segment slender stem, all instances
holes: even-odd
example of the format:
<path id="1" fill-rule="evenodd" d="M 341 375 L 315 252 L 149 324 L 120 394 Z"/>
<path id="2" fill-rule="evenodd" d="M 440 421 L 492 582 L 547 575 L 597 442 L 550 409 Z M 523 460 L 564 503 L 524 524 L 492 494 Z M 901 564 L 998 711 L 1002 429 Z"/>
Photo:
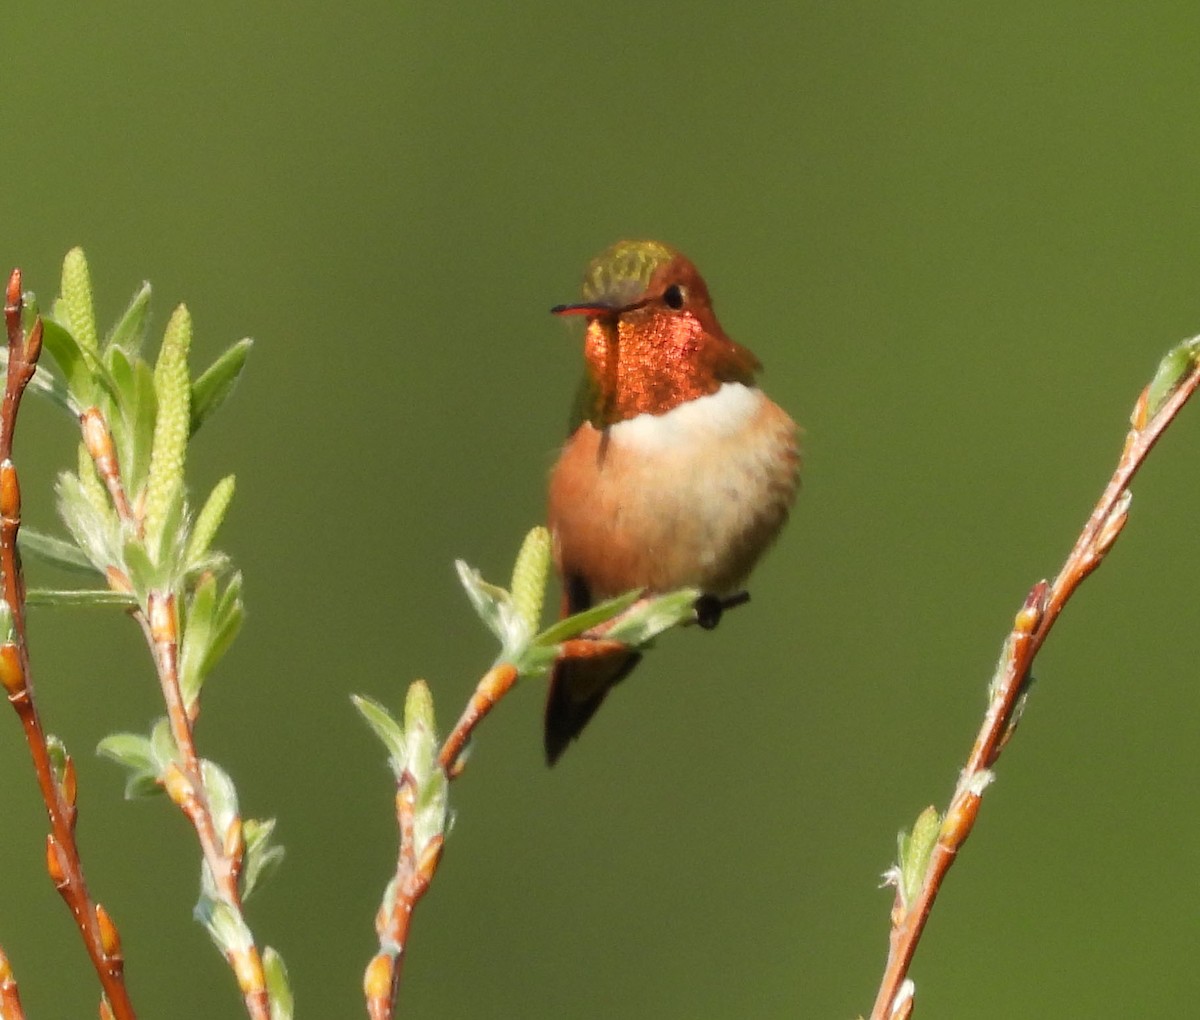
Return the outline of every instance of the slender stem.
<path id="1" fill-rule="evenodd" d="M 6 955 L 0 949 L 0 1016 L 5 1020 L 25 1020 L 25 1014 L 20 999 L 18 985 Z"/>
<path id="2" fill-rule="evenodd" d="M 393 1017 L 401 980 L 413 910 L 428 889 L 436 872 L 442 853 L 443 839 L 441 835 L 434 836 L 419 856 L 416 850 L 415 823 L 417 788 L 414 777 L 405 770 L 398 784 L 396 802 L 400 846 L 396 872 L 390 887 L 390 896 L 381 909 L 375 922 L 381 949 L 368 965 L 364 979 L 364 989 L 369 1020 L 389 1020 Z"/>
<path id="3" fill-rule="evenodd" d="M 47 865 L 58 891 L 70 909 L 100 981 L 111 1013 L 118 1020 L 134 1020 L 135 1014 L 124 980 L 124 960 L 112 921 L 105 912 L 103 926 L 87 888 L 74 831 L 77 819 L 74 766 L 68 757 L 61 779 L 55 774 L 48 738 L 39 716 L 33 694 L 25 617 L 25 586 L 16 539 L 22 517 L 19 483 L 12 457 L 14 431 L 23 393 L 35 372 L 41 345 L 42 326 L 39 318 L 26 336 L 22 323 L 21 271 L 14 270 L 8 282 L 4 312 L 8 343 L 8 360 L 0 419 L 0 573 L 3 595 L 12 615 L 14 640 L 0 647 L 0 667 L 8 697 L 20 719 L 52 829 L 47 841 Z"/>
<path id="4" fill-rule="evenodd" d="M 380 949 L 368 964 L 364 976 L 364 993 L 369 1020 L 389 1020 L 394 1016 L 414 909 L 429 887 L 436 873 L 443 849 L 443 837 L 437 834 L 418 856 L 414 831 L 417 791 L 415 777 L 406 769 L 398 781 L 396 799 L 399 846 L 396 870 L 376 920 Z M 515 684 L 519 675 L 513 664 L 501 663 L 494 666 L 482 677 L 457 723 L 439 751 L 437 764 L 448 780 L 459 777 L 465 764 L 462 754 L 476 727 Z"/>
<path id="5" fill-rule="evenodd" d="M 895 1020 L 910 1015 L 913 1003 L 908 971 L 935 900 L 948 871 L 973 828 L 991 771 L 1013 731 L 1032 663 L 1067 602 L 1087 576 L 1098 566 L 1122 530 L 1128 514 L 1130 484 L 1159 438 L 1200 385 L 1200 366 L 1193 362 L 1176 387 L 1148 421 L 1148 388 L 1141 393 L 1131 418 L 1131 428 L 1116 469 L 1053 583 L 1035 584 L 1016 618 L 992 685 L 988 708 L 946 813 L 921 886 L 911 902 L 904 902 L 900 883 L 893 912 L 887 963 L 870 1020 Z"/>
<path id="6" fill-rule="evenodd" d="M 176 769 L 165 777 L 164 787 L 195 829 L 204 859 L 219 897 L 242 924 L 247 942 L 242 948 L 228 950 L 228 960 L 236 975 L 248 1014 L 254 1020 L 270 1020 L 270 1003 L 260 954 L 244 923 L 242 899 L 238 883 L 244 851 L 239 821 L 235 820 L 225 838 L 219 835 L 207 797 L 201 761 L 195 747 L 193 723 L 183 699 L 179 681 L 179 632 L 174 593 L 153 590 L 148 593 L 147 612 L 134 614 L 141 625 L 155 662 L 173 738 L 181 757 Z"/>
<path id="7" fill-rule="evenodd" d="M 229 908 L 243 932 L 242 945 L 227 949 L 227 959 L 234 972 L 251 1020 L 270 1020 L 270 1004 L 261 957 L 244 917 L 241 893 L 238 884 L 245 850 L 240 819 L 234 819 L 225 834 L 219 834 L 206 791 L 202 761 L 196 749 L 193 728 L 199 705 L 188 708 L 182 695 L 179 676 L 180 636 L 175 592 L 155 589 L 148 592 L 145 608 L 131 613 L 141 628 L 155 664 L 172 735 L 180 760 L 162 776 L 162 786 L 193 826 L 217 896 Z M 142 521 L 125 493 L 112 434 L 99 408 L 85 409 L 80 419 L 85 446 L 121 520 L 134 534 L 141 534 Z M 116 568 L 109 570 L 110 584 L 119 591 L 129 590 L 129 580 Z"/>
<path id="8" fill-rule="evenodd" d="M 175 592 L 155 589 L 148 592 L 146 607 L 131 613 L 141 628 L 155 664 L 170 728 L 181 759 L 161 777 L 164 789 L 193 826 L 217 896 L 229 908 L 243 935 L 239 946 L 226 949 L 227 960 L 235 974 L 248 1014 L 253 1020 L 270 1020 L 270 1004 L 261 957 L 245 919 L 238 882 L 245 852 L 240 819 L 234 819 L 225 833 L 219 833 L 207 795 L 202 761 L 196 749 L 193 729 L 199 705 L 186 706 L 179 680 L 180 636 Z M 100 409 L 87 408 L 80 418 L 85 445 L 121 520 L 132 533 L 141 534 L 142 523 L 138 509 L 131 504 L 125 492 L 111 431 Z M 129 579 L 116 568 L 109 568 L 109 581 L 116 591 L 129 591 Z"/>
<path id="9" fill-rule="evenodd" d="M 442 851 L 442 836 L 434 837 L 418 859 L 413 834 L 416 791 L 414 776 L 405 771 L 397 786 L 397 818 L 401 838 L 397 866 L 388 897 L 375 921 L 381 948 L 368 964 L 364 977 L 364 990 L 369 1020 L 389 1020 L 394 1015 L 413 910 L 435 875 Z M 520 673 L 512 663 L 501 662 L 493 666 L 479 681 L 459 719 L 439 750 L 438 764 L 448 780 L 459 778 L 465 766 L 464 752 L 477 726 L 515 685 Z M 591 658 L 628 653 L 629 645 L 603 636 L 616 624 L 619 616 L 559 645 L 562 658 Z M 704 606 L 697 605 L 697 621 L 708 629 L 716 625 L 723 611 L 745 603 L 750 597 L 744 592 L 729 598 L 706 600 Z M 625 611 L 630 613 L 642 604 L 640 600 Z"/>
<path id="10" fill-rule="evenodd" d="M 457 778 L 461 773 L 465 763 L 461 760 L 461 755 L 476 727 L 518 680 L 518 672 L 512 664 L 501 663 L 489 670 L 479 682 L 458 722 L 444 743 L 439 754 L 439 764 L 449 779 Z"/>

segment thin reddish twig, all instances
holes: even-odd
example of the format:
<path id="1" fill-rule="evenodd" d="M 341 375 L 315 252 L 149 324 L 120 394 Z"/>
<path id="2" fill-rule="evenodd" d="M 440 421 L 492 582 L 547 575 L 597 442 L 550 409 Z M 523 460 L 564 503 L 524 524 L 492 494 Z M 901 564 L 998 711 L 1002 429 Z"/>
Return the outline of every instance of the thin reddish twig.
<path id="1" fill-rule="evenodd" d="M 162 780 L 162 786 L 193 827 L 218 896 L 239 920 L 245 916 L 238 882 L 244 861 L 245 845 L 240 820 L 236 818 L 225 833 L 219 833 L 207 797 L 201 761 L 195 745 L 194 726 L 199 710 L 198 702 L 188 708 L 181 693 L 179 674 L 180 636 L 176 597 L 172 591 L 150 590 L 145 611 L 138 609 L 131 614 L 141 627 L 154 662 L 172 735 L 181 759 L 167 770 Z M 120 477 L 120 466 L 110 428 L 101 411 L 92 406 L 79 417 L 84 444 L 121 520 L 135 535 L 143 532 L 139 508 L 131 505 Z M 235 974 L 248 1014 L 254 1020 L 270 1020 L 270 1000 L 260 953 L 247 931 L 246 945 L 226 950 L 227 960 Z M 130 580 L 115 566 L 108 567 L 108 581 L 115 590 L 131 591 Z"/>
<path id="2" fill-rule="evenodd" d="M 25 1020 L 25 1014 L 20 999 L 18 985 L 6 955 L 0 949 L 0 1015 L 6 1020 Z"/>
<path id="3" fill-rule="evenodd" d="M 391 895 L 375 920 L 381 948 L 368 964 L 364 976 L 364 991 L 370 1020 L 389 1020 L 394 1015 L 412 912 L 433 879 L 442 854 L 443 837 L 433 839 L 418 860 L 413 839 L 414 802 L 417 793 L 412 775 L 406 771 L 398 784 L 396 804 L 400 841 L 397 869 L 391 885 Z M 514 664 L 502 662 L 493 666 L 479 681 L 459 719 L 439 750 L 438 764 L 448 781 L 460 777 L 465 766 L 464 752 L 476 728 L 515 685 L 520 675 Z M 604 637 L 620 617 L 595 626 L 580 636 L 561 642 L 559 654 L 567 658 L 593 658 L 629 652 L 628 644 Z M 716 625 L 723 611 L 745 603 L 750 598 L 745 592 L 706 604 L 704 614 L 697 605 L 697 620 L 708 629 Z M 643 604 L 641 600 L 625 610 L 631 612 Z"/>
<path id="4" fill-rule="evenodd" d="M 439 764 L 449 779 L 458 778 L 465 764 L 461 756 L 476 727 L 490 712 L 504 695 L 511 689 L 518 679 L 518 671 L 512 664 L 501 663 L 489 670 L 479 682 L 457 723 L 443 744 L 439 754 Z"/>
<path id="5" fill-rule="evenodd" d="M 1194 360 L 1169 396 L 1148 420 L 1148 386 L 1141 394 L 1131 417 L 1131 427 L 1116 469 L 1054 581 L 1035 584 L 1016 617 L 993 686 L 984 722 L 975 740 L 945 816 L 919 891 L 906 904 L 900 882 L 892 915 L 888 960 L 870 1020 L 899 1020 L 912 1014 L 912 984 L 906 980 L 909 967 L 944 878 L 975 824 L 983 792 L 991 777 L 990 768 L 997 760 L 1013 730 L 1032 663 L 1061 612 L 1082 581 L 1098 566 L 1121 532 L 1128 517 L 1129 485 L 1159 438 L 1200 385 L 1200 366 Z"/>
<path id="6" fill-rule="evenodd" d="M 25 584 L 16 540 L 21 521 L 20 486 L 12 459 L 13 439 L 22 396 L 35 371 L 41 348 L 42 325 L 39 317 L 26 335 L 22 322 L 23 305 L 20 270 L 14 270 L 8 281 L 4 311 L 8 345 L 8 360 L 0 418 L 0 572 L 4 599 L 12 613 L 14 640 L 0 646 L 0 677 L 23 728 L 51 826 L 47 841 L 47 867 L 58 891 L 71 911 L 115 1019 L 132 1020 L 136 1016 L 124 981 L 124 961 L 116 928 L 109 915 L 90 898 L 74 833 L 77 817 L 74 763 L 67 757 L 61 780 L 55 775 L 49 742 L 34 701 L 25 619 Z"/>
<path id="7" fill-rule="evenodd" d="M 396 802 L 400 842 L 397 867 L 389 901 L 382 905 L 376 919 L 376 929 L 380 943 L 380 950 L 369 963 L 364 976 L 364 990 L 369 1020 L 389 1020 L 393 1017 L 402 974 L 413 910 L 428 889 L 439 864 L 443 847 L 443 836 L 435 835 L 421 853 L 417 853 L 414 829 L 417 792 L 413 776 L 406 770 L 398 784 Z"/>
<path id="8" fill-rule="evenodd" d="M 192 718 L 187 711 L 179 684 L 179 628 L 174 594 L 151 590 L 148 596 L 148 613 L 138 611 L 133 614 L 141 625 L 154 659 L 162 690 L 169 723 L 181 760 L 167 772 L 162 785 L 192 825 L 218 895 L 239 919 L 243 916 L 242 896 L 238 883 L 245 852 L 240 820 L 236 818 L 225 835 L 218 834 L 205 789 L 201 761 L 195 747 Z M 234 972 L 249 1016 L 254 1020 L 270 1020 L 270 1003 L 260 951 L 250 939 L 248 945 L 227 950 L 227 959 Z"/>
<path id="9" fill-rule="evenodd" d="M 364 994 L 369 1020 L 390 1020 L 394 1015 L 400 984 L 413 911 L 433 880 L 442 854 L 443 836 L 435 836 L 418 856 L 414 832 L 417 791 L 413 775 L 405 770 L 397 784 L 396 807 L 399 836 L 399 847 L 396 871 L 389 888 L 389 894 L 375 919 L 380 948 L 364 972 Z M 512 664 L 501 663 L 489 670 L 479 682 L 458 722 L 442 745 L 438 755 L 438 765 L 448 780 L 459 777 L 465 764 L 462 754 L 476 727 L 515 684 L 519 674 Z"/>

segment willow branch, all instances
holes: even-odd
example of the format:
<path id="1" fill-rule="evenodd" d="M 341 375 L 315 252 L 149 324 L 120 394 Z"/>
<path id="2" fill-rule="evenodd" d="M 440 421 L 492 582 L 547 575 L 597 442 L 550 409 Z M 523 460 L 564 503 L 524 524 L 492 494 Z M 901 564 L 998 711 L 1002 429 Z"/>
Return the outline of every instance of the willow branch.
<path id="1" fill-rule="evenodd" d="M 225 833 L 219 833 L 207 795 L 202 760 L 195 747 L 194 728 L 200 702 L 193 702 L 190 712 L 181 691 L 179 672 L 180 643 L 179 618 L 175 593 L 167 590 L 150 590 L 145 608 L 132 613 L 142 630 L 154 662 L 174 743 L 180 758 L 166 772 L 161 782 L 170 799 L 177 805 L 193 827 L 217 898 L 228 910 L 239 934 L 236 946 L 226 949 L 226 958 L 235 975 L 249 1016 L 254 1020 L 270 1020 L 270 1003 L 261 956 L 245 919 L 239 880 L 244 861 L 245 845 L 240 822 L 237 818 Z M 142 534 L 144 523 L 124 492 L 113 436 L 101 411 L 93 406 L 80 415 L 84 444 L 122 522 L 132 534 Z M 108 578 L 114 589 L 128 591 L 131 583 L 120 571 L 110 567 Z"/>
<path id="2" fill-rule="evenodd" d="M 226 906 L 243 934 L 238 945 L 226 951 L 227 960 L 236 977 L 249 1016 L 254 1020 L 270 1020 L 270 1003 L 261 956 L 244 918 L 242 896 L 238 881 L 244 860 L 245 846 L 240 820 L 236 818 L 224 835 L 219 835 L 206 792 L 202 761 L 197 753 L 193 731 L 194 719 L 186 707 L 179 681 L 179 656 L 180 638 L 174 593 L 150 590 L 147 611 L 133 614 L 141 626 L 154 660 L 173 738 L 181 759 L 168 770 L 162 785 L 193 827 L 218 899 Z M 199 712 L 197 702 L 192 712 Z"/>
<path id="3" fill-rule="evenodd" d="M 364 990 L 369 1020 L 389 1020 L 393 1017 L 399 989 L 413 910 L 428 889 L 440 861 L 443 847 L 443 836 L 435 836 L 421 853 L 417 853 L 414 827 L 417 790 L 413 775 L 405 771 L 398 785 L 396 801 L 400 841 L 397 869 L 391 887 L 391 895 L 376 917 L 376 929 L 380 942 L 380 950 L 368 965 L 364 980 Z"/>
<path id="4" fill-rule="evenodd" d="M 1033 661 L 1069 599 L 1108 553 L 1127 521 L 1131 495 L 1128 487 L 1162 434 L 1200 385 L 1196 340 L 1180 347 L 1189 360 L 1167 396 L 1152 408 L 1149 400 L 1158 380 L 1142 392 L 1131 416 L 1131 425 L 1117 467 L 1057 576 L 1049 583 L 1041 580 L 1030 592 L 1015 619 L 992 682 L 987 710 L 941 825 L 922 880 L 914 895 L 906 895 L 903 881 L 898 881 L 886 967 L 871 1015 L 872 1020 L 903 1020 L 913 1012 L 913 985 L 906 975 L 945 876 L 974 827 L 984 792 L 991 779 L 994 766 L 1016 726 Z"/>
<path id="5" fill-rule="evenodd" d="M 406 768 L 397 781 L 396 808 L 399 842 L 397 865 L 375 922 L 380 948 L 367 966 L 364 977 L 364 993 L 369 1020 L 389 1020 L 394 1016 L 414 909 L 431 884 L 442 855 L 443 837 L 437 834 L 423 847 L 418 847 L 415 831 L 416 807 L 420 792 L 417 778 Z M 448 781 L 460 776 L 464 765 L 463 752 L 476 727 L 515 684 L 519 676 L 516 666 L 502 662 L 489 670 L 479 682 L 458 722 L 437 753 L 436 767 Z"/>
<path id="6" fill-rule="evenodd" d="M 478 683 L 456 725 L 443 744 L 439 754 L 439 764 L 449 779 L 458 778 L 466 764 L 462 755 L 475 729 L 515 684 L 519 675 L 517 669 L 510 664 L 502 663 L 491 668 Z"/>
<path id="7" fill-rule="evenodd" d="M 670 625 L 691 621 L 712 628 L 723 612 L 748 600 L 744 594 L 727 599 L 698 598 L 688 589 L 664 596 L 635 598 L 635 592 L 585 615 L 592 619 L 605 612 L 612 614 L 579 633 L 569 619 L 538 635 L 551 549 L 550 533 L 540 526 L 528 534 L 513 569 L 512 594 L 484 583 L 476 571 L 459 562 L 459 573 L 480 615 L 502 641 L 501 659 L 481 677 L 452 731 L 438 749 L 426 741 L 433 727 L 432 701 L 422 680 L 411 685 L 405 709 L 405 726 L 401 730 L 380 705 L 365 711 L 361 698 L 359 706 L 389 747 L 397 782 L 396 810 L 400 836 L 397 866 L 376 919 L 380 948 L 365 970 L 364 991 L 370 1020 L 386 1020 L 394 1014 L 413 911 L 431 884 L 442 855 L 445 817 L 437 826 L 428 825 L 450 782 L 463 774 L 467 749 L 475 730 L 523 675 L 544 674 L 551 659 L 584 659 L 628 654 Z"/>
<path id="8" fill-rule="evenodd" d="M 25 1014 L 20 999 L 17 983 L 6 955 L 0 950 L 0 1019 L 5 1020 L 25 1020 Z"/>
<path id="9" fill-rule="evenodd" d="M 51 828 L 46 847 L 48 873 L 73 916 L 106 997 L 109 1011 L 118 1020 L 133 1020 L 135 1013 L 124 981 L 124 961 L 117 929 L 107 912 L 90 898 L 75 834 L 77 818 L 75 768 L 69 756 L 64 759 L 60 774 L 56 774 L 50 741 L 39 716 L 33 694 L 25 617 L 25 584 L 16 540 L 21 521 L 20 487 L 12 456 L 14 431 L 23 393 L 35 372 L 41 346 L 42 327 L 40 317 L 26 335 L 22 322 L 21 272 L 14 269 L 8 282 L 4 312 L 8 343 L 8 360 L 0 419 L 0 570 L 3 598 L 12 616 L 11 638 L 0 645 L 0 677 L 23 728 Z"/>

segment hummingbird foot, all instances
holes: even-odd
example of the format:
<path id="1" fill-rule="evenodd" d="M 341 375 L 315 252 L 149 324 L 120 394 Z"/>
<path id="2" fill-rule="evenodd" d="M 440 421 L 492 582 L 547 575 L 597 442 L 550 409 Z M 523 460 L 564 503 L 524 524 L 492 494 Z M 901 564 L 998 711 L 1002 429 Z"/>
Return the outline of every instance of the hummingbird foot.
<path id="1" fill-rule="evenodd" d="M 750 594 L 745 590 L 726 597 L 721 597 L 709 594 L 701 595 L 695 602 L 696 621 L 704 630 L 712 630 L 718 625 L 725 611 L 750 602 Z"/>

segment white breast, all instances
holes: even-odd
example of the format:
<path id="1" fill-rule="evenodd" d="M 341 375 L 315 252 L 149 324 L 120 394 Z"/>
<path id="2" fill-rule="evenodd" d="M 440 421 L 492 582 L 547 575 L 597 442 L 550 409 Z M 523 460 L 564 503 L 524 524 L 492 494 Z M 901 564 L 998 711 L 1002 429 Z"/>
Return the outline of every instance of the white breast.
<path id="1" fill-rule="evenodd" d="M 726 382 L 716 393 L 684 403 L 661 415 L 643 414 L 610 427 L 611 457 L 601 464 L 595 483 L 599 503 L 607 507 L 616 547 L 639 547 L 649 554 L 649 585 L 660 590 L 689 583 L 719 593 L 736 589 L 783 525 L 795 495 L 798 460 L 796 425 L 756 387 Z"/>
<path id="2" fill-rule="evenodd" d="M 759 389 L 739 383 L 725 383 L 715 393 L 686 402 L 661 415 L 642 414 L 611 426 L 612 439 L 622 446 L 632 447 L 649 456 L 661 453 L 678 453 L 681 447 L 688 446 L 706 438 L 720 441 L 743 432 L 768 399 Z"/>

